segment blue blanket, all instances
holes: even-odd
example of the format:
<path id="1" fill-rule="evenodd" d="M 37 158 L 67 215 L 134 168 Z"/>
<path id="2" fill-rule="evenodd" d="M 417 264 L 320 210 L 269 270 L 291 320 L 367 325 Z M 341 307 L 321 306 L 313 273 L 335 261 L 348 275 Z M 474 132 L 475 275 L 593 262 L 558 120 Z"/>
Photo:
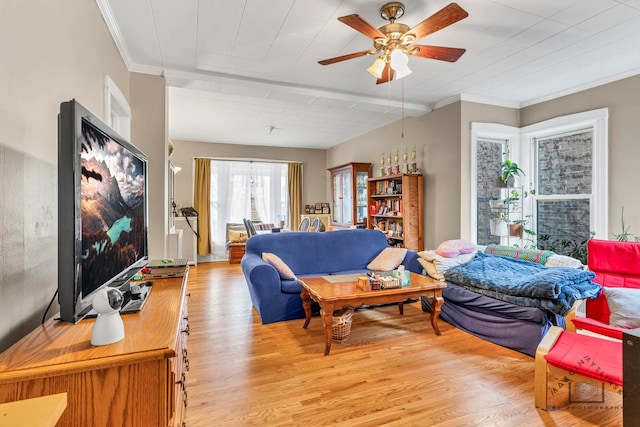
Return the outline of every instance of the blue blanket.
<path id="1" fill-rule="evenodd" d="M 538 264 L 511 258 L 484 254 L 479 252 L 472 260 L 467 263 L 449 269 L 445 274 L 446 280 L 483 295 L 522 306 L 528 306 L 541 308 L 563 316 L 567 314 L 577 300 L 597 297 L 601 290 L 601 285 L 592 282 L 595 273 L 574 268 L 560 267 L 548 268 Z"/>

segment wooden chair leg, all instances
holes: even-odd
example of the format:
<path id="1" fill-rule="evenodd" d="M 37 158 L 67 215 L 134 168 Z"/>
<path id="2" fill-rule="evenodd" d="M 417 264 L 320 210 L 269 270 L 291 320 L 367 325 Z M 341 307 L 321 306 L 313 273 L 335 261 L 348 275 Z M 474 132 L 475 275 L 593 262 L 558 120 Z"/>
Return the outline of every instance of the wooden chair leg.
<path id="1" fill-rule="evenodd" d="M 535 358 L 535 376 L 534 380 L 535 394 L 535 406 L 547 411 L 548 379 L 548 371 L 546 359 L 544 357 L 550 350 L 559 338 L 563 331 L 560 327 L 552 326 L 543 338 L 536 351 Z"/>

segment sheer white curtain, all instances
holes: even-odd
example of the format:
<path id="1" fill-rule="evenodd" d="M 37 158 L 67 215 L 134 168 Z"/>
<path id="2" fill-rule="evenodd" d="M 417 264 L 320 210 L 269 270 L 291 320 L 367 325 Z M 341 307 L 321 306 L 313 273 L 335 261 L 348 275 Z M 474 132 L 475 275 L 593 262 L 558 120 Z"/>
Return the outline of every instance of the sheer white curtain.
<path id="1" fill-rule="evenodd" d="M 245 162 L 211 160 L 211 228 L 212 248 L 214 259 L 224 259 L 227 253 L 226 242 L 226 223 L 242 223 L 243 218 L 250 217 L 246 213 L 251 211 L 250 163 Z"/>
<path id="2" fill-rule="evenodd" d="M 226 223 L 242 223 L 243 218 L 252 218 L 253 208 L 261 222 L 277 224 L 279 215 L 286 215 L 288 211 L 287 170 L 287 164 L 281 163 L 217 160 L 211 160 L 211 227 L 212 251 L 214 260 L 227 259 L 226 236 Z M 252 208 L 252 192 L 253 191 L 254 205 Z"/>
<path id="3" fill-rule="evenodd" d="M 286 215 L 285 207 L 288 206 L 288 194 L 287 187 L 288 171 L 287 164 L 278 163 L 252 162 L 252 176 L 254 185 L 255 197 L 255 207 L 259 220 L 265 223 L 277 224 L 279 215 Z"/>

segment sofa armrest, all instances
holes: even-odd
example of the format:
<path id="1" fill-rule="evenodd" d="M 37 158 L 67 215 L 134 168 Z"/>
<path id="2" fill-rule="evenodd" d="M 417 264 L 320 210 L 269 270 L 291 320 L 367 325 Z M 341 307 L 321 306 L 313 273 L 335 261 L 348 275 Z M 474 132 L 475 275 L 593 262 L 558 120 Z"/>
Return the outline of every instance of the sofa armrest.
<path id="1" fill-rule="evenodd" d="M 402 263 L 405 267 L 406 270 L 422 275 L 423 269 L 422 265 L 418 261 L 418 254 L 414 251 L 408 250 Z"/>
<path id="2" fill-rule="evenodd" d="M 272 265 L 264 260 L 259 256 L 255 254 L 245 253 L 242 259 L 241 264 L 244 276 L 251 285 L 255 287 L 260 285 L 277 284 L 277 290 L 280 291 L 280 276 L 276 268 Z"/>

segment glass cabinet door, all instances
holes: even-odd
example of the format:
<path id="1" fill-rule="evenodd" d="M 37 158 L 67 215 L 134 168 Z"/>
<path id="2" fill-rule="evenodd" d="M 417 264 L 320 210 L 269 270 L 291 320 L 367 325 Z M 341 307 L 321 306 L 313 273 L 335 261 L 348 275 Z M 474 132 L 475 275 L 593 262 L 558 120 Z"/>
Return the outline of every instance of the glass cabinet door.
<path id="1" fill-rule="evenodd" d="M 368 172 L 356 172 L 356 223 L 362 223 L 366 222 L 367 214 L 367 180 L 369 176 Z"/>
<path id="2" fill-rule="evenodd" d="M 353 224 L 353 206 L 352 183 L 352 177 L 350 169 L 349 171 L 345 171 L 341 174 L 342 188 L 342 207 L 341 222 L 345 224 Z"/>
<path id="3" fill-rule="evenodd" d="M 331 212 L 332 224 L 341 227 L 349 227 L 355 225 L 365 225 L 367 218 L 367 183 L 369 176 L 371 165 L 370 163 L 349 163 L 329 169 L 331 173 L 331 182 L 332 210 Z"/>
<path id="4" fill-rule="evenodd" d="M 341 205 L 342 196 L 341 192 L 342 188 L 341 183 L 341 178 L 340 174 L 333 174 L 332 177 L 332 221 L 336 223 L 341 223 L 341 211 L 342 203 Z"/>

